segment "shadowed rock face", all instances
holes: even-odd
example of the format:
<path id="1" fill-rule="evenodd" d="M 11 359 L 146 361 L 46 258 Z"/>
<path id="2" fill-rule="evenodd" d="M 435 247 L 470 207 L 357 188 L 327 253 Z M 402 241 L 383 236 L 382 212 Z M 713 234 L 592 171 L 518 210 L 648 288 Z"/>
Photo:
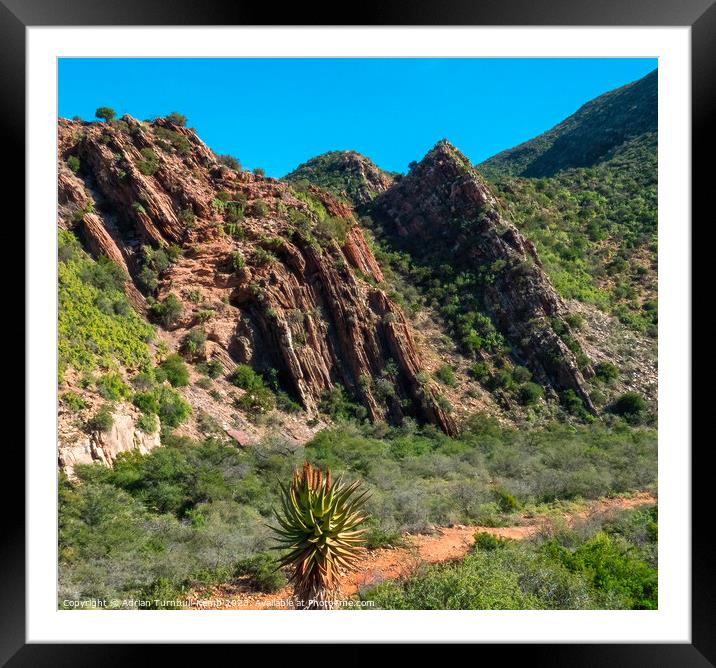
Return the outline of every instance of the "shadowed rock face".
<path id="1" fill-rule="evenodd" d="M 186 331 L 200 323 L 198 302 L 215 310 L 215 315 L 202 325 L 208 334 L 207 355 L 220 361 L 228 373 L 237 362 L 278 369 L 281 384 L 312 413 L 324 392 L 339 382 L 359 398 L 372 418 L 399 421 L 405 413 L 418 415 L 453 435 L 457 432 L 453 419 L 440 404 L 436 384 L 418 382 L 421 360 L 409 325 L 399 307 L 363 277 L 383 280 L 379 267 L 349 207 L 313 186 L 300 199 L 288 184 L 221 166 L 193 131 L 161 119 L 145 124 L 125 115 L 120 123 L 84 123 L 59 119 L 59 181 L 60 225 L 75 230 L 91 253 L 109 257 L 128 273 L 127 292 L 137 308 L 143 308 L 146 298 L 139 292 L 142 246 L 178 245 L 184 253 L 160 275 L 159 300 L 172 293 L 182 302 L 182 317 L 171 327 Z M 320 230 L 321 217 L 306 199 L 318 204 L 328 218 L 342 221 L 342 233 L 326 234 Z M 222 198 L 245 203 L 245 215 L 228 224 Z M 377 396 L 374 382 L 387 376 L 395 394 Z M 78 156 L 82 167 L 76 175 L 63 162 L 70 155 Z M 235 270 L 232 260 L 238 252 L 246 263 Z"/>
<path id="2" fill-rule="evenodd" d="M 408 174 L 375 199 L 371 211 L 394 234 L 412 239 L 414 245 L 425 248 L 441 247 L 451 249 L 450 260 L 454 267 L 476 270 L 482 269 L 489 276 L 482 284 L 482 300 L 494 323 L 505 336 L 519 357 L 537 376 L 559 390 L 573 389 L 591 412 L 595 410 L 588 393 L 584 377 L 593 373 L 591 367 L 585 365 L 581 371 L 573 354 L 554 329 L 570 332 L 564 319 L 566 309 L 543 270 L 533 244 L 522 236 L 516 227 L 501 217 L 495 197 L 487 185 L 462 154 L 446 141 L 441 141 Z"/>

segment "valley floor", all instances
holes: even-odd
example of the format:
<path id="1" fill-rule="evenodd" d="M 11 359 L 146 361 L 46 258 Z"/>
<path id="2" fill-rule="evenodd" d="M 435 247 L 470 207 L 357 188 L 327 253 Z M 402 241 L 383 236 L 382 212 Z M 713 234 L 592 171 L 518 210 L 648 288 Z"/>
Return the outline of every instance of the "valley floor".
<path id="1" fill-rule="evenodd" d="M 516 540 L 530 539 L 559 521 L 570 527 L 576 522 L 587 520 L 591 517 L 657 504 L 657 497 L 649 492 L 640 492 L 627 496 L 605 498 L 586 503 L 584 508 L 578 511 L 535 515 L 522 515 L 520 524 L 503 527 L 493 527 L 457 525 L 439 528 L 432 534 L 405 535 L 401 545 L 368 550 L 355 571 L 345 578 L 340 594 L 346 601 L 357 595 L 362 590 L 390 580 L 405 580 L 418 571 L 421 565 L 456 561 L 465 557 L 473 546 L 476 533 L 485 533 L 501 538 Z M 242 609 L 249 610 L 272 609 L 285 609 L 290 606 L 291 587 L 287 586 L 275 593 L 268 594 L 255 591 L 245 578 L 238 578 L 231 582 L 192 592 L 188 597 L 192 602 L 192 609 Z"/>

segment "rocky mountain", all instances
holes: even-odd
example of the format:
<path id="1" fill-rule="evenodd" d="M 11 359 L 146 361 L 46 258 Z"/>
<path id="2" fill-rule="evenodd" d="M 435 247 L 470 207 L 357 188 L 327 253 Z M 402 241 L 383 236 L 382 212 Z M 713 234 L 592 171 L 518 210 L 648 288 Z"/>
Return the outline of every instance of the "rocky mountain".
<path id="1" fill-rule="evenodd" d="M 69 470 L 76 463 L 111 460 L 125 450 L 147 451 L 160 444 L 159 426 L 170 425 L 191 438 L 218 431 L 243 444 L 262 438 L 265 421 L 280 420 L 282 432 L 300 445 L 335 416 L 349 415 L 400 424 L 407 417 L 434 424 L 451 436 L 477 410 L 507 421 L 554 417 L 561 409 L 586 420 L 626 389 L 656 399 L 655 348 L 642 334 L 654 335 L 656 324 L 656 74 L 597 98 L 548 133 L 476 166 L 447 141 L 441 141 L 405 175 L 387 173 L 355 151 L 334 151 L 313 158 L 280 180 L 242 170 L 237 160 L 215 155 L 177 115 L 141 122 L 129 116 L 105 122 L 59 121 L 60 333 L 60 466 Z"/>
<path id="2" fill-rule="evenodd" d="M 380 287 L 381 271 L 349 207 L 313 185 L 298 190 L 286 183 L 223 166 L 193 131 L 164 119 L 145 124 L 127 116 L 110 124 L 59 120 L 59 226 L 74 233 L 95 258 L 108 257 L 123 275 L 126 297 L 136 309 L 158 323 L 178 350 L 189 350 L 194 362 L 218 363 L 226 375 L 242 364 L 277 376 L 277 385 L 313 415 L 323 397 L 339 384 L 367 410 L 369 417 L 399 422 L 406 413 L 434 423 L 450 434 L 457 430 L 453 419 L 439 401 L 440 393 L 434 381 L 420 377 L 421 358 L 405 315 Z"/>
<path id="3" fill-rule="evenodd" d="M 518 359 L 543 383 L 554 386 L 558 391 L 571 390 L 580 398 L 589 411 L 595 411 L 585 380 L 594 372 L 580 348 L 572 351 L 563 340 L 575 341 L 566 318 L 568 311 L 545 274 L 534 246 L 500 212 L 497 200 L 487 184 L 463 154 L 443 139 L 409 173 L 373 202 L 370 211 L 386 232 L 399 243 L 401 238 L 415 261 L 430 264 L 449 263 L 455 273 L 468 272 L 477 276 L 477 288 L 483 308 L 497 328 L 506 338 Z"/>
<path id="4" fill-rule="evenodd" d="M 283 179 L 291 183 L 307 181 L 356 206 L 368 204 L 375 196 L 387 191 L 395 176 L 380 169 L 368 158 L 354 151 L 332 151 L 315 157 L 300 165 Z"/>
<path id="5" fill-rule="evenodd" d="M 643 135 L 657 132 L 657 117 L 658 71 L 655 70 L 641 79 L 604 94 L 586 103 L 575 113 L 548 131 L 531 140 L 493 156 L 479 165 L 480 172 L 491 178 L 509 175 L 533 177 L 551 176 L 566 169 L 578 167 L 588 167 L 612 157 L 614 153 L 624 150 L 626 144 Z"/>

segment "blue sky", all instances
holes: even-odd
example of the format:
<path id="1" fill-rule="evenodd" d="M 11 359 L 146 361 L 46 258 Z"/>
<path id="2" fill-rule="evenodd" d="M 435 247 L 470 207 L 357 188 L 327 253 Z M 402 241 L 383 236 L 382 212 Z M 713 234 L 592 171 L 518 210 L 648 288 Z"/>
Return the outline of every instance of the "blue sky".
<path id="1" fill-rule="evenodd" d="M 143 120 L 176 110 L 188 116 L 189 124 L 214 151 L 238 156 L 245 168 L 263 167 L 268 175 L 280 177 L 309 158 L 329 150 L 354 149 L 370 157 L 384 170 L 405 171 L 410 160 L 419 160 L 440 138 L 447 138 L 475 163 L 548 130 L 595 96 L 639 78 L 657 67 L 657 59 L 609 58 L 557 59 L 352 59 L 109 59 L 59 59 L 59 116 L 93 119 L 95 108 L 105 105 Z"/>

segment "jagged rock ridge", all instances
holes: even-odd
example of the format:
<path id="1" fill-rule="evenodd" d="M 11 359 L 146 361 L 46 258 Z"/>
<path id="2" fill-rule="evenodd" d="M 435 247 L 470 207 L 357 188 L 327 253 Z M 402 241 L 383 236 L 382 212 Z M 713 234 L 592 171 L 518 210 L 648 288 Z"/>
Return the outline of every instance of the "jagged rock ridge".
<path id="1" fill-rule="evenodd" d="M 212 307 L 215 315 L 203 325 L 208 337 L 205 355 L 218 359 L 228 373 L 237 362 L 277 369 L 282 385 L 313 413 L 324 392 L 340 382 L 364 403 L 371 417 L 398 421 L 407 413 L 424 417 L 450 434 L 457 433 L 454 421 L 440 401 L 437 386 L 431 381 L 420 383 L 421 359 L 403 312 L 382 291 L 366 282 L 365 276 L 381 281 L 380 269 L 349 207 L 313 186 L 300 197 L 288 184 L 222 166 L 193 131 L 162 119 L 145 124 L 125 115 L 119 123 L 86 123 L 59 119 L 59 184 L 60 224 L 75 230 L 92 253 L 109 257 L 127 271 L 127 294 L 138 309 L 147 307 L 140 288 L 142 246 L 180 246 L 183 255 L 162 274 L 157 296 L 160 301 L 170 293 L 178 297 L 184 310 L 172 329 L 185 331 L 201 323 L 198 302 Z M 321 235 L 316 207 L 331 221 L 340 222 L 338 235 Z M 390 367 L 394 394 L 377 396 L 375 381 L 383 377 Z M 246 213 L 227 223 L 225 208 L 238 202 Z M 81 166 L 76 175 L 63 162 L 71 155 L 79 158 Z"/>
<path id="2" fill-rule="evenodd" d="M 584 378 L 594 373 L 588 364 L 580 370 L 576 357 L 555 330 L 570 331 L 564 319 L 566 308 L 545 274 L 533 244 L 500 214 L 496 198 L 466 157 L 446 141 L 441 141 L 409 173 L 372 202 L 371 213 L 396 235 L 411 239 L 413 247 L 448 249 L 452 266 L 483 270 L 487 276 L 482 287 L 482 297 L 487 311 L 495 324 L 507 338 L 517 355 L 540 379 L 558 390 L 573 389 L 590 411 L 595 412 Z"/>

